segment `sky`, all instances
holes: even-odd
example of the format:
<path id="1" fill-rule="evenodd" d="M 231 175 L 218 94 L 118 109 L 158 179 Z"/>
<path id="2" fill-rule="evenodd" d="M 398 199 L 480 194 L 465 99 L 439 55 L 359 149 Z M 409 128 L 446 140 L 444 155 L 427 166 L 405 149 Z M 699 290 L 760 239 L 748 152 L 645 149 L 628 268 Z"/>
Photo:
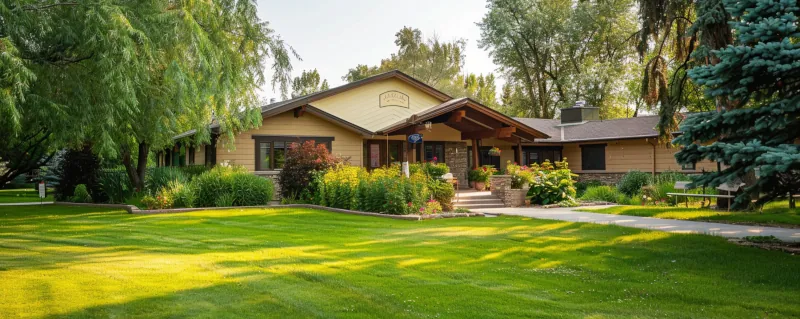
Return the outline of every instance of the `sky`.
<path id="1" fill-rule="evenodd" d="M 389 1 L 381 0 L 367 1 L 345 0 L 328 1 L 296 0 L 291 1 L 257 0 L 259 16 L 270 23 L 271 28 L 300 55 L 303 61 L 293 60 L 293 77 L 305 70 L 316 68 L 323 79 L 327 79 L 332 88 L 346 83 L 340 78 L 351 68 L 359 64 L 378 65 L 381 59 L 389 57 L 397 49 L 394 43 L 394 34 L 405 26 L 421 29 L 424 39 L 436 35 L 440 40 L 447 41 L 462 38 L 467 40 L 463 72 L 477 74 L 494 72 L 497 68 L 486 51 L 477 47 L 481 29 L 476 25 L 487 11 L 485 0 L 411 0 Z M 262 87 L 261 98 L 280 98 L 280 93 L 269 85 Z M 503 84 L 502 78 L 497 80 L 498 87 Z M 267 70 L 268 79 L 273 74 Z"/>

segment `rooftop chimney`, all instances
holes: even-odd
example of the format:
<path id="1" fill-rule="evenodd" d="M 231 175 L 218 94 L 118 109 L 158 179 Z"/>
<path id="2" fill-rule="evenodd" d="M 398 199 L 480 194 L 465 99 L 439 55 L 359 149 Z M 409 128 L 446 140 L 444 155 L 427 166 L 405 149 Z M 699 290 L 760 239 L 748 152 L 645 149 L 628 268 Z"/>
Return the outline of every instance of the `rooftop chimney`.
<path id="1" fill-rule="evenodd" d="M 568 124 L 579 123 L 587 121 L 600 120 L 599 115 L 599 108 L 595 107 L 587 106 L 586 105 L 585 101 L 577 101 L 574 106 L 569 108 L 565 108 L 561 109 L 561 124 Z"/>

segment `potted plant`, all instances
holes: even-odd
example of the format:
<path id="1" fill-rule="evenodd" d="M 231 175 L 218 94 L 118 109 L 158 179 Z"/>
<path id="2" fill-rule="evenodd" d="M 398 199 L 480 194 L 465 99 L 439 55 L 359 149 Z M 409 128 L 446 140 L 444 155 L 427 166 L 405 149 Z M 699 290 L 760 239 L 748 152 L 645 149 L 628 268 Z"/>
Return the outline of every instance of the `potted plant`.
<path id="1" fill-rule="evenodd" d="M 487 165 L 474 170 L 469 174 L 473 176 L 473 184 L 475 189 L 479 191 L 485 190 L 490 181 L 490 177 L 497 171 L 493 166 Z"/>

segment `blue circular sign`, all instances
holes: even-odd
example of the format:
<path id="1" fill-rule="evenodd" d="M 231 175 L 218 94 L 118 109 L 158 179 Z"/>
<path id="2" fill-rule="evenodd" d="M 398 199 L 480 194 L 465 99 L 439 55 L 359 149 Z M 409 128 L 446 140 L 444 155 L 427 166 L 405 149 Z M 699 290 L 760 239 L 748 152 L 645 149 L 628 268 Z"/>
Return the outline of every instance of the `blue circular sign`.
<path id="1" fill-rule="evenodd" d="M 412 144 L 416 144 L 422 142 L 423 137 L 421 136 L 423 135 L 416 133 L 418 134 L 412 134 L 408 136 L 408 142 Z"/>

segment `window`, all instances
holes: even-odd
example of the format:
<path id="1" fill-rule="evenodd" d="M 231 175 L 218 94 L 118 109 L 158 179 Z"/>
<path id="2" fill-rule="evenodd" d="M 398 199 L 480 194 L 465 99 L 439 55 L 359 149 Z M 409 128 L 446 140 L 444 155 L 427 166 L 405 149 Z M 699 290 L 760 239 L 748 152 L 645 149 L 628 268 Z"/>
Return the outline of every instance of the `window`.
<path id="1" fill-rule="evenodd" d="M 562 160 L 560 147 L 546 147 L 524 147 L 522 155 L 522 162 L 524 165 L 539 164 L 543 163 L 546 159 L 552 163 Z"/>
<path id="2" fill-rule="evenodd" d="M 606 144 L 595 144 L 591 145 L 580 145 L 581 149 L 581 154 L 582 170 L 605 170 L 605 152 Z"/>
<path id="3" fill-rule="evenodd" d="M 188 163 L 190 165 L 194 165 L 195 163 L 195 149 L 194 147 L 190 147 L 188 153 L 189 154 Z"/>
<path id="4" fill-rule="evenodd" d="M 429 162 L 435 160 L 437 162 L 445 163 L 445 148 L 444 143 L 438 142 L 429 142 L 424 144 L 425 150 L 424 152 L 425 156 L 424 160 Z"/>
<path id="5" fill-rule="evenodd" d="M 696 164 L 697 163 L 693 162 L 689 164 L 682 164 L 681 167 L 682 170 L 696 170 Z"/>
<path id="6" fill-rule="evenodd" d="M 256 153 L 255 166 L 255 171 L 275 170 L 283 168 L 285 164 L 286 154 L 292 143 L 303 143 L 310 140 L 314 140 L 316 144 L 324 144 L 330 152 L 333 137 L 304 137 L 282 136 L 262 136 L 254 135 Z"/>
<path id="7" fill-rule="evenodd" d="M 205 154 L 204 163 L 205 165 L 210 167 L 216 165 L 216 138 L 212 137 L 211 143 L 207 145 L 204 146 L 204 156 Z"/>

